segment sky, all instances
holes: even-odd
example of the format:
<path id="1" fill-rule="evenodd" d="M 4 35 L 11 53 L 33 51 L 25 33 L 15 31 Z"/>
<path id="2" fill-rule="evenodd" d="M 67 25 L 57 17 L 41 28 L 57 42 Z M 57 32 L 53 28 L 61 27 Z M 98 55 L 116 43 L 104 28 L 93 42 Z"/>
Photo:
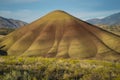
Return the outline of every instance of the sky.
<path id="1" fill-rule="evenodd" d="M 79 19 L 85 20 L 93 18 L 102 18 L 118 12 L 120 12 L 120 0 L 0 0 L 0 16 L 7 18 L 11 18 L 21 20 L 29 23 L 34 21 L 35 20 L 52 11 L 57 10 L 62 10 L 67 12 L 71 14 L 76 17 L 81 18 Z"/>

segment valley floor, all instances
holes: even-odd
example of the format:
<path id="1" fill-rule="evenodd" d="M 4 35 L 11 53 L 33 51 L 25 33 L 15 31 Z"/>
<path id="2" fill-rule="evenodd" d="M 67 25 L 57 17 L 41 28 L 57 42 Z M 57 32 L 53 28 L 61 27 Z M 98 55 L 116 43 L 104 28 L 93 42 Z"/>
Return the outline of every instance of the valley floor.
<path id="1" fill-rule="evenodd" d="M 97 60 L 81 60 L 63 59 L 49 58 L 31 57 L 19 57 L 7 56 L 5 57 L 0 57 L 0 80 L 120 80 L 120 63 L 118 62 L 103 61 Z"/>

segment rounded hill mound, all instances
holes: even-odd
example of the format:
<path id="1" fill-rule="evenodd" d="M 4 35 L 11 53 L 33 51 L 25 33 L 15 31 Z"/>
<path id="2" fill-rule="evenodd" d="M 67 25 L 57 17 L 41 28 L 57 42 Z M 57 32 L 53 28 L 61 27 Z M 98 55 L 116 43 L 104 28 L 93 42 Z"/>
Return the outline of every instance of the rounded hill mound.
<path id="1" fill-rule="evenodd" d="M 70 58 L 80 59 L 89 58 L 103 58 L 107 59 L 107 58 L 111 59 L 118 58 L 120 57 L 120 36 L 118 36 L 114 34 L 97 27 L 78 19 L 71 15 L 63 11 L 57 10 L 58 11 L 54 11 L 33 22 L 32 23 L 18 29 L 8 35 L 1 41 L 0 46 L 4 46 L 1 50 L 7 51 L 8 53 L 8 55 L 19 56 L 34 56 L 51 57 Z"/>

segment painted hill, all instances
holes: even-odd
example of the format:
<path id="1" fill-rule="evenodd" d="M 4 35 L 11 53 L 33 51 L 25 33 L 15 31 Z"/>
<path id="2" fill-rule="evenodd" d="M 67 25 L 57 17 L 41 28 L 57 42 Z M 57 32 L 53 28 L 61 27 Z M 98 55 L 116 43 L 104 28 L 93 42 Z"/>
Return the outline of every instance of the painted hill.
<path id="1" fill-rule="evenodd" d="M 86 21 L 92 24 L 98 24 L 111 25 L 120 25 L 120 12 L 118 13 L 116 13 L 106 17 L 102 19 L 96 19 L 98 18 L 94 19 L 90 19 Z"/>
<path id="2" fill-rule="evenodd" d="M 27 23 L 19 20 L 9 19 L 2 17 L 0 17 L 0 28 L 16 28 L 26 25 Z"/>
<path id="3" fill-rule="evenodd" d="M 8 52 L 8 55 L 19 56 L 35 56 L 50 57 L 54 57 L 82 59 L 86 58 L 109 59 L 119 59 L 120 55 L 120 36 L 118 36 L 114 34 L 97 27 L 78 19 L 67 13 L 63 11 L 57 10 L 55 11 L 54 11 L 41 18 L 30 24 L 20 28 L 6 36 L 0 43 L 1 49 Z"/>

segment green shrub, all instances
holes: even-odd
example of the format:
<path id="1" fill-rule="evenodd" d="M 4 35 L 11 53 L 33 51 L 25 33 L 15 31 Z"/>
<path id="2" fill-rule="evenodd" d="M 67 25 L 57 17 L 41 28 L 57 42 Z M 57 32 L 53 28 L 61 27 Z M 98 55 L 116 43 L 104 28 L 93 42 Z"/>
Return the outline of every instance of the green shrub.
<path id="1" fill-rule="evenodd" d="M 119 80 L 120 78 L 120 63 L 118 62 L 114 63 L 114 62 L 107 61 L 89 60 L 81 60 L 63 59 L 49 58 L 31 57 L 17 57 L 8 56 L 4 57 L 0 57 L 0 80 Z"/>

